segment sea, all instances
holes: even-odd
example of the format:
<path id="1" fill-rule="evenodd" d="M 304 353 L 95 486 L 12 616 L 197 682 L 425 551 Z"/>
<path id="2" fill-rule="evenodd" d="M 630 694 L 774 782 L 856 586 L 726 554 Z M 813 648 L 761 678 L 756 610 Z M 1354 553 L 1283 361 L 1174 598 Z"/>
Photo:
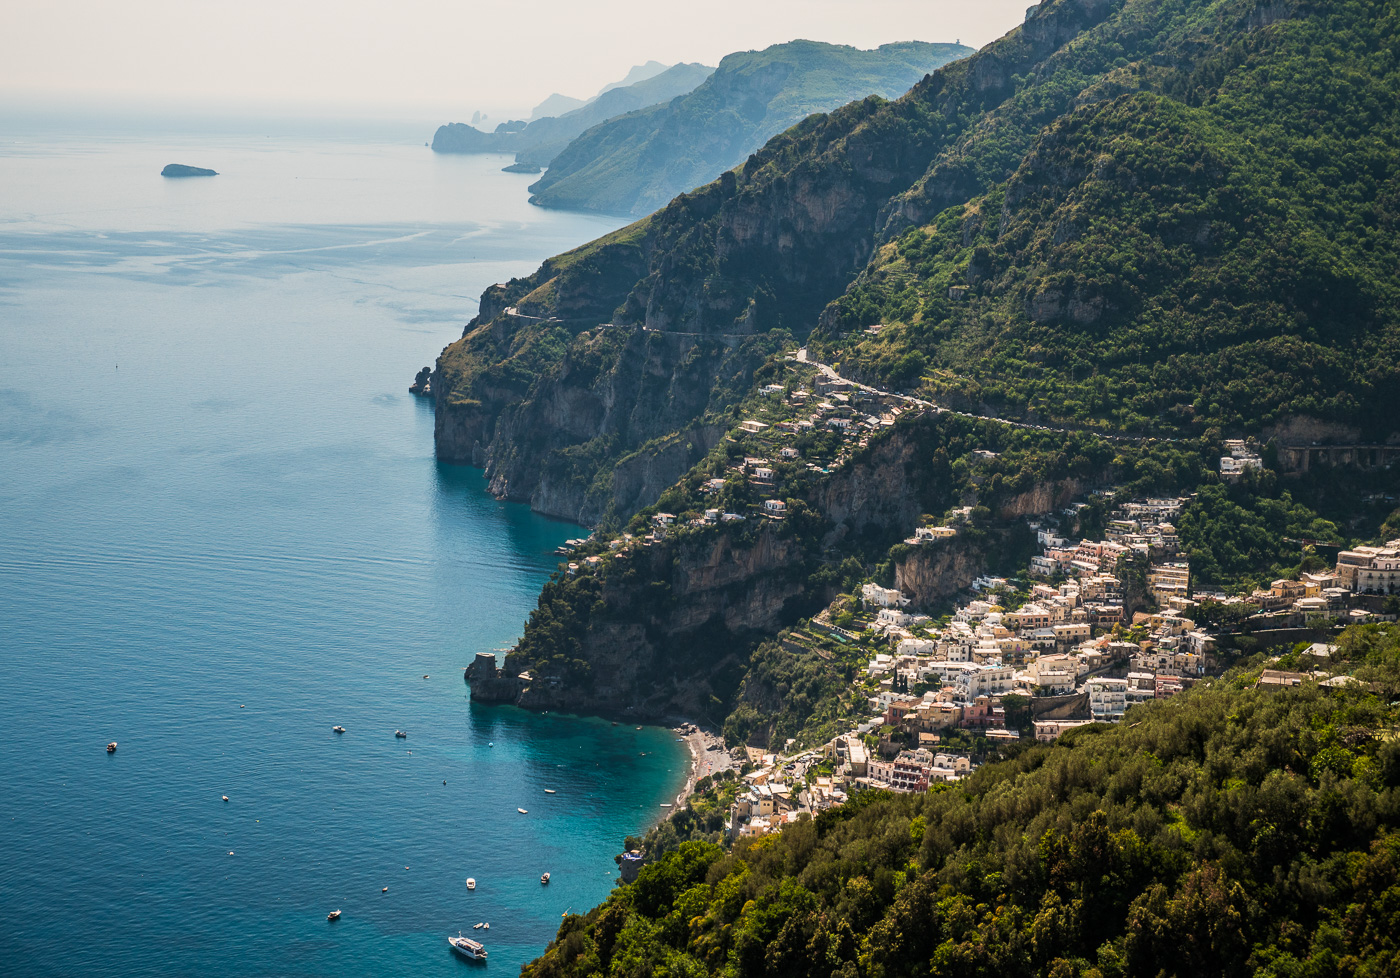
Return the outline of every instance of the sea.
<path id="1" fill-rule="evenodd" d="M 531 208 L 527 176 L 499 172 L 508 157 L 433 155 L 430 126 L 314 120 L 59 114 L 0 110 L 0 954 L 5 976 L 423 976 L 482 970 L 511 975 L 545 948 L 565 913 L 586 911 L 609 895 L 624 838 L 651 826 L 683 783 L 688 756 L 671 731 L 470 703 L 462 671 L 477 652 L 507 649 L 518 637 L 562 542 L 585 531 L 491 498 L 479 470 L 434 461 L 432 404 L 406 393 L 415 373 L 461 333 L 482 289 L 620 225 L 620 220 Z M 486 963 L 458 961 L 445 939 L 461 931 L 487 944 Z M 170 162 L 216 168 L 217 178 L 162 179 Z"/>

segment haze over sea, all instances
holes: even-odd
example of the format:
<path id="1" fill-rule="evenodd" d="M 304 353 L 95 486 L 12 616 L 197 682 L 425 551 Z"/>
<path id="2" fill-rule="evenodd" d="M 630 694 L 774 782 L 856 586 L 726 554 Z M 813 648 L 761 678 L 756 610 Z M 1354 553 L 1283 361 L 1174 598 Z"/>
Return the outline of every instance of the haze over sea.
<path id="1" fill-rule="evenodd" d="M 9 975 L 433 975 L 474 967 L 451 957 L 444 937 L 488 920 L 489 971 L 510 975 L 545 946 L 566 909 L 585 910 L 608 894 L 622 837 L 645 829 L 684 779 L 684 748 L 669 731 L 470 705 L 461 671 L 474 654 L 513 643 L 562 542 L 581 531 L 490 498 L 479 470 L 437 466 L 432 455 L 432 406 L 405 393 L 414 373 L 460 332 L 482 288 L 617 226 L 612 220 L 529 208 L 524 176 L 499 173 L 504 157 L 437 157 L 422 145 L 430 129 L 143 120 L 138 123 L 11 116 L 0 120 L 0 741 L 0 970 Z M 218 178 L 171 180 L 158 175 L 170 161 L 216 168 Z"/>

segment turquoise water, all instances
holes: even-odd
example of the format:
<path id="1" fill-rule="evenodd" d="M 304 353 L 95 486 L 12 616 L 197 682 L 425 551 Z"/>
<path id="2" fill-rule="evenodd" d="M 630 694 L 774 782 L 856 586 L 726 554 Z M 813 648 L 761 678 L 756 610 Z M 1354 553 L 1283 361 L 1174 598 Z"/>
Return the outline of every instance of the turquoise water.
<path id="1" fill-rule="evenodd" d="M 669 732 L 470 705 L 460 671 L 477 651 L 507 647 L 518 635 L 559 543 L 579 530 L 490 499 L 476 470 L 437 466 L 431 454 L 432 407 L 405 393 L 412 374 L 459 332 L 481 288 L 613 227 L 607 220 L 529 209 L 522 177 L 497 172 L 504 159 L 435 157 L 403 133 L 218 132 L 215 126 L 96 131 L 14 120 L 0 131 L 0 723 L 0 970 L 9 975 L 424 975 L 474 967 L 451 958 L 444 936 L 488 920 L 489 971 L 510 975 L 543 948 L 565 910 L 590 907 L 608 894 L 621 838 L 646 827 L 683 778 L 684 753 Z M 214 180 L 162 181 L 160 167 L 176 160 L 221 170 Z"/>

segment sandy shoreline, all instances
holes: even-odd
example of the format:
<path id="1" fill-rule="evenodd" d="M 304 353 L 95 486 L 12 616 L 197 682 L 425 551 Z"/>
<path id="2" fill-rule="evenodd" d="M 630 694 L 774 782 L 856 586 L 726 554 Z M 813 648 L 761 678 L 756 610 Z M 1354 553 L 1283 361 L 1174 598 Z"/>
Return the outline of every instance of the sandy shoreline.
<path id="1" fill-rule="evenodd" d="M 683 724 L 672 728 L 678 737 L 684 738 L 691 755 L 691 760 L 685 784 L 674 800 L 675 808 L 679 809 L 684 807 L 688 798 L 693 792 L 698 779 L 715 774 L 737 766 L 724 747 L 723 737 L 718 732 L 704 729 L 695 724 Z M 712 750 L 716 746 L 720 749 Z"/>

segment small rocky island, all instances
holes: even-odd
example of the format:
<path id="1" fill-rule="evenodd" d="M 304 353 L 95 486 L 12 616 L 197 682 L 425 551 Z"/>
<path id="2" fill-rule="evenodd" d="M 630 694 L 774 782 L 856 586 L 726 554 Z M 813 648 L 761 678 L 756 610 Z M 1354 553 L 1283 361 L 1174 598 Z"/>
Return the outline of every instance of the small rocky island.
<path id="1" fill-rule="evenodd" d="M 162 177 L 185 177 L 214 176 L 218 174 L 216 170 L 173 163 L 165 166 L 161 172 Z"/>
<path id="2" fill-rule="evenodd" d="M 413 383 L 409 388 L 410 393 L 422 396 L 430 396 L 432 392 L 431 389 L 431 381 L 432 367 L 425 366 L 417 374 Z"/>
<path id="3" fill-rule="evenodd" d="M 518 162 L 506 166 L 502 168 L 502 172 L 511 173 L 537 174 L 543 172 L 543 166 L 537 163 L 523 162 Z"/>

